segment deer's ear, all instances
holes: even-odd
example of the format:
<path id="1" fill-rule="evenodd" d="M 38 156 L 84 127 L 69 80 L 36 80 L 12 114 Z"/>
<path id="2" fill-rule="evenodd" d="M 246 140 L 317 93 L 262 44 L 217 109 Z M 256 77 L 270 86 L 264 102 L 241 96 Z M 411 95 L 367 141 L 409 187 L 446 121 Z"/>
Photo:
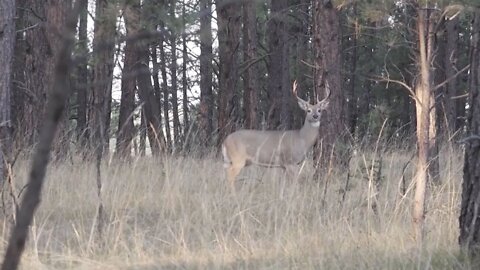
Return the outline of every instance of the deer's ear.
<path id="1" fill-rule="evenodd" d="M 297 99 L 298 103 L 299 106 L 302 110 L 307 111 L 308 107 L 308 103 L 303 100 L 299 99 Z"/>

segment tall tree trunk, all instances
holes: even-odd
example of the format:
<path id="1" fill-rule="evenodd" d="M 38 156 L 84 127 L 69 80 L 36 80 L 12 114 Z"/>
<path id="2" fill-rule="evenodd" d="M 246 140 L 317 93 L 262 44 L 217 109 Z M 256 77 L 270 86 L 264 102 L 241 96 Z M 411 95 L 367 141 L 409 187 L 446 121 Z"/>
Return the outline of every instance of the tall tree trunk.
<path id="1" fill-rule="evenodd" d="M 170 35 L 171 57 L 170 71 L 171 73 L 171 102 L 173 118 L 174 140 L 174 149 L 180 148 L 181 142 L 181 130 L 179 117 L 178 102 L 178 97 L 177 93 L 178 89 L 177 80 L 177 46 L 176 42 L 177 38 L 177 31 L 173 25 L 170 27 Z M 176 0 L 170 0 L 170 16 L 172 24 L 176 21 L 175 9 L 176 5 Z"/>
<path id="2" fill-rule="evenodd" d="M 28 136 L 30 128 L 27 124 L 27 103 L 31 102 L 32 98 L 28 93 L 25 80 L 26 64 L 26 39 L 24 31 L 22 31 L 28 23 L 25 15 L 29 14 L 24 11 L 27 9 L 25 4 L 27 0 L 16 0 L 16 29 L 17 29 L 15 46 L 14 51 L 13 76 L 11 97 L 12 107 L 11 115 L 12 121 L 12 143 L 15 145 L 11 147 L 22 149 L 28 146 Z"/>
<path id="3" fill-rule="evenodd" d="M 459 240 L 460 246 L 465 249 L 476 263 L 471 265 L 477 265 L 480 260 L 480 215 L 478 210 L 480 206 L 480 142 L 480 45 L 480 8 L 476 8 L 473 22 L 470 55 L 470 69 L 468 85 L 469 93 L 469 97 L 468 102 L 470 106 L 467 119 L 467 137 L 465 140 L 465 154 L 463 172 L 462 194 L 461 209 L 459 220 L 460 231 Z"/>
<path id="4" fill-rule="evenodd" d="M 212 89 L 212 72 L 213 74 L 212 63 L 213 59 L 212 46 L 213 41 L 212 36 L 211 16 L 212 2 L 211 0 L 200 0 L 200 80 L 200 92 L 199 125 L 200 142 L 205 142 L 206 146 L 209 146 L 211 142 L 213 131 L 213 113 L 214 101 Z"/>
<path id="5" fill-rule="evenodd" d="M 243 99 L 244 109 L 244 127 L 248 129 L 253 129 L 257 128 L 258 88 L 258 83 L 257 54 L 257 41 L 256 12 L 256 2 L 253 0 L 245 0 L 243 4 L 243 59 L 245 68 L 243 73 L 244 91 Z"/>
<path id="6" fill-rule="evenodd" d="M 172 142 L 170 126 L 170 122 L 169 109 L 170 111 L 169 98 L 170 98 L 167 79 L 166 62 L 166 58 L 164 46 L 165 42 L 165 37 L 162 33 L 160 40 L 160 53 L 161 71 L 162 77 L 163 99 L 163 114 L 165 123 L 166 141 L 166 145 L 167 151 L 170 151 L 172 147 Z M 166 29 L 162 26 L 160 27 L 164 30 Z"/>
<path id="7" fill-rule="evenodd" d="M 15 13 L 16 11 L 15 0 L 9 0 L 0 2 L 0 25 L 2 28 L 0 36 L 0 65 L 3 70 L 0 74 L 0 190 L 4 186 L 4 182 L 8 176 L 8 167 L 10 163 L 12 140 L 11 133 L 12 129 L 11 114 L 11 99 L 13 64 L 16 32 L 15 23 Z"/>
<path id="8" fill-rule="evenodd" d="M 219 82 L 218 126 L 219 130 L 218 144 L 220 144 L 224 139 L 233 129 L 238 120 L 238 113 L 239 108 L 234 108 L 234 98 L 237 93 L 238 71 L 238 50 L 240 41 L 241 11 L 241 1 L 217 0 L 218 27 L 220 71 Z"/>
<path id="9" fill-rule="evenodd" d="M 100 148 L 102 154 L 108 144 L 107 142 L 109 126 L 108 126 L 110 115 L 108 115 L 111 102 L 111 96 L 113 75 L 115 40 L 117 9 L 116 0 L 97 0 L 96 5 L 93 45 L 93 58 L 94 62 L 93 71 L 93 92 L 92 97 L 93 105 L 90 111 L 89 122 L 88 126 L 91 128 L 90 145 L 95 149 Z"/>
<path id="10" fill-rule="evenodd" d="M 284 0 L 271 1 L 270 12 L 271 19 L 267 25 L 268 31 L 267 39 L 268 45 L 269 55 L 267 67 L 268 71 L 268 100 L 270 101 L 269 108 L 268 122 L 271 129 L 277 129 L 275 128 L 285 129 L 289 128 L 291 116 L 290 103 L 287 101 L 292 100 L 289 88 L 291 83 L 288 83 L 288 87 L 284 86 L 285 82 L 290 80 L 288 72 L 288 46 L 287 42 L 288 38 L 287 13 L 288 1 Z"/>
<path id="11" fill-rule="evenodd" d="M 116 153 L 119 158 L 130 158 L 131 154 L 131 144 L 135 133 L 134 128 L 133 115 L 135 107 L 136 75 L 134 68 L 138 58 L 136 53 L 134 36 L 138 35 L 140 24 L 140 0 L 131 0 L 126 3 L 124 14 L 127 40 L 126 40 L 124 58 L 124 64 L 122 72 L 121 87 L 121 96 L 116 146 Z"/>
<path id="12" fill-rule="evenodd" d="M 77 62 L 76 73 L 77 79 L 75 84 L 77 107 L 77 124 L 76 128 L 77 134 L 77 139 L 79 143 L 79 148 L 84 149 L 88 140 L 87 117 L 87 93 L 91 86 L 87 83 L 90 81 L 88 69 L 88 57 L 89 53 L 88 42 L 88 1 L 83 1 L 83 5 L 81 8 L 81 12 L 79 16 L 78 38 L 77 49 Z"/>
<path id="13" fill-rule="evenodd" d="M 430 15 L 428 10 L 419 7 L 417 19 L 418 43 L 418 48 L 419 54 L 418 58 L 419 72 L 420 77 L 416 89 L 417 127 L 418 159 L 417 163 L 416 180 L 416 186 L 414 198 L 413 213 L 413 221 L 416 240 L 420 246 L 423 241 L 425 210 L 426 186 L 429 178 L 428 169 L 431 151 L 431 137 L 430 132 L 432 131 L 430 127 L 432 118 L 430 113 L 433 106 L 432 101 L 431 79 L 432 41 L 431 24 L 429 20 Z"/>
<path id="14" fill-rule="evenodd" d="M 187 39 L 187 34 L 186 29 L 182 33 L 182 97 L 183 119 L 183 140 L 182 138 L 183 144 L 183 150 L 187 145 L 187 141 L 186 135 L 187 137 L 190 127 L 189 119 L 188 96 L 188 88 L 187 65 L 188 60 Z M 185 0 L 182 0 L 182 23 L 183 29 L 187 28 L 186 13 L 186 4 Z"/>
<path id="15" fill-rule="evenodd" d="M 346 153 L 342 152 L 347 147 L 343 146 L 345 138 L 345 109 L 344 94 L 342 90 L 341 70 L 340 37 L 340 22 L 339 15 L 337 10 L 331 1 L 316 1 L 314 4 L 314 32 L 313 41 L 315 66 L 317 67 L 314 72 L 316 94 L 320 97 L 324 97 L 324 89 L 327 82 L 331 90 L 330 103 L 329 107 L 322 117 L 320 129 L 320 140 L 317 146 L 315 156 L 319 163 L 321 168 L 329 168 L 330 166 L 345 165 Z"/>
<path id="16" fill-rule="evenodd" d="M 446 47 L 443 61 L 445 73 L 445 79 L 454 77 L 457 69 L 456 65 L 457 61 L 458 50 L 459 22 L 458 17 L 446 21 Z M 457 100 L 452 98 L 458 96 L 458 86 L 457 79 L 454 78 L 446 84 L 445 91 L 444 104 L 446 123 L 445 131 L 448 131 L 449 137 L 453 136 L 456 132 L 456 131 L 462 127 L 457 119 L 457 105 L 461 105 L 464 106 L 464 99 Z"/>
<path id="17" fill-rule="evenodd" d="M 60 33 L 62 33 L 67 18 L 66 17 L 68 12 L 71 8 L 72 3 L 71 0 L 57 0 L 53 1 L 49 1 L 47 12 L 47 17 L 49 22 L 47 34 L 49 42 L 50 50 L 54 52 L 53 60 L 49 62 L 47 67 L 50 78 L 49 84 L 47 90 L 47 95 L 49 95 L 54 82 L 53 83 L 55 65 L 58 61 L 58 53 L 60 50 L 62 43 L 60 42 L 61 38 Z M 57 139 L 52 148 L 52 154 L 57 160 L 61 160 L 65 158 L 68 152 L 70 135 L 68 122 L 69 120 L 69 111 L 67 108 L 65 113 L 64 113 L 62 118 L 58 125 L 58 131 L 56 135 Z M 65 106 L 69 106 L 68 101 Z"/>
<path id="18" fill-rule="evenodd" d="M 295 33 L 297 38 L 296 45 L 296 69 L 297 73 L 294 79 L 297 81 L 299 89 L 307 93 L 311 100 L 314 96 L 314 88 L 308 86 L 307 79 L 310 71 L 307 67 L 307 63 L 310 63 L 311 61 L 308 56 L 309 46 L 310 28 L 312 24 L 312 20 L 310 15 L 311 7 L 311 0 L 302 0 L 298 1 L 299 6 L 297 8 L 297 17 L 299 18 L 300 22 L 298 26 L 299 30 Z M 302 110 L 294 109 L 294 128 L 299 128 L 303 125 L 304 113 Z"/>
<path id="19" fill-rule="evenodd" d="M 346 61 L 349 72 L 348 84 L 346 93 L 347 105 L 347 117 L 346 121 L 348 126 L 349 133 L 352 138 L 355 138 L 355 134 L 357 123 L 358 116 L 357 107 L 357 101 L 355 91 L 356 86 L 356 82 L 357 54 L 357 42 L 359 30 L 359 26 L 357 10 L 357 2 L 355 2 L 352 8 L 353 24 L 349 25 L 352 29 L 350 33 L 350 40 L 348 40 L 348 46 L 351 51 L 348 61 Z"/>

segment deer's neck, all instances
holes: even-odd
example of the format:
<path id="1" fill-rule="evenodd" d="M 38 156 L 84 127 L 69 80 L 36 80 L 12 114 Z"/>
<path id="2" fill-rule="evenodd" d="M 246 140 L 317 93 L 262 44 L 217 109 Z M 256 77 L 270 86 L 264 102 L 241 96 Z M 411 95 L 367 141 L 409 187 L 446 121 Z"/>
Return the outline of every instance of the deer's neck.
<path id="1" fill-rule="evenodd" d="M 319 129 L 318 125 L 316 126 L 313 125 L 307 121 L 306 120 L 303 126 L 299 131 L 301 136 L 305 141 L 309 148 L 310 147 L 315 143 L 319 133 Z"/>

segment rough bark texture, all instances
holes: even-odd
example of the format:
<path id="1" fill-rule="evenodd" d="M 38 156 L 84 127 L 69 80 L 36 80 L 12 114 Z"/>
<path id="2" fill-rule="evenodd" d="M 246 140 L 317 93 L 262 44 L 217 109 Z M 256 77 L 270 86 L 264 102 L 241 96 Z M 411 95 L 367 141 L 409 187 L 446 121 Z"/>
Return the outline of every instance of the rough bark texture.
<path id="1" fill-rule="evenodd" d="M 84 5 L 81 8 L 81 12 L 79 18 L 78 34 L 77 53 L 76 81 L 75 85 L 77 108 L 77 124 L 76 129 L 77 135 L 77 139 L 79 143 L 79 148 L 83 150 L 86 145 L 88 139 L 87 120 L 87 93 L 90 88 L 89 80 L 90 82 L 88 67 L 89 52 L 88 45 L 88 1 L 83 1 Z"/>
<path id="2" fill-rule="evenodd" d="M 96 15 L 94 28 L 93 49 L 93 85 L 92 106 L 89 115 L 89 122 L 88 126 L 91 128 L 90 141 L 91 147 L 96 148 L 103 148 L 107 146 L 107 142 L 109 127 L 108 125 L 110 117 L 109 113 L 111 106 L 111 95 L 113 74 L 116 22 L 118 10 L 114 0 L 96 0 Z"/>
<path id="3" fill-rule="evenodd" d="M 12 127 L 11 116 L 11 100 L 12 80 L 13 66 L 14 52 L 16 32 L 14 16 L 15 16 L 15 0 L 8 0 L 0 2 L 0 65 L 3 71 L 0 74 L 0 189 L 2 189 L 5 180 L 8 174 L 8 164 L 10 163 L 11 149 L 11 131 Z"/>
<path id="4" fill-rule="evenodd" d="M 468 84 L 469 92 L 469 101 L 470 107 L 467 119 L 467 137 L 465 140 L 465 155 L 463 173 L 462 195 L 461 210 L 459 220 L 460 231 L 459 240 L 460 245 L 470 254 L 477 264 L 480 262 L 480 216 L 479 212 L 480 202 L 480 91 L 479 87 L 480 83 L 480 8 L 476 8 L 472 32 L 470 59 L 470 75 Z"/>
<path id="5" fill-rule="evenodd" d="M 213 133 L 213 114 L 214 100 L 212 90 L 212 60 L 213 62 L 212 45 L 213 42 L 212 35 L 211 16 L 212 2 L 211 0 L 200 0 L 200 51 L 201 49 L 200 58 L 200 97 L 199 114 L 198 116 L 200 141 L 205 143 L 207 147 L 210 145 Z"/>
<path id="6" fill-rule="evenodd" d="M 313 17 L 314 15 L 314 28 L 313 41 L 315 66 L 317 67 L 314 72 L 315 85 L 314 85 L 317 96 L 323 98 L 324 95 L 325 83 L 328 82 L 331 92 L 329 108 L 323 113 L 320 128 L 320 139 L 317 145 L 315 157 L 319 165 L 319 169 L 344 164 L 346 148 L 344 143 L 345 125 L 345 108 L 344 93 L 342 89 L 341 74 L 341 63 L 342 63 L 340 51 L 340 21 L 338 11 L 334 6 L 332 1 L 316 1 L 314 4 Z"/>
<path id="7" fill-rule="evenodd" d="M 59 48 L 58 57 L 58 62 L 54 70 L 55 74 L 53 88 L 49 96 L 49 102 L 46 107 L 47 113 L 40 132 L 39 141 L 36 151 L 33 157 L 32 168 L 30 172 L 28 184 L 19 210 L 17 222 L 10 237 L 3 262 L 2 269 L 9 270 L 17 269 L 24 249 L 27 238 L 30 225 L 33 219 L 34 213 L 40 202 L 41 191 L 49 158 L 50 151 L 55 135 L 56 131 L 70 93 L 69 88 L 69 78 L 71 66 L 71 53 L 74 42 L 74 35 L 78 12 L 80 3 L 86 0 L 79 0 L 73 13 L 68 18 L 66 30 L 64 35 L 65 37 Z"/>
<path id="8" fill-rule="evenodd" d="M 291 103 L 294 100 L 290 92 L 290 84 L 288 60 L 288 34 L 287 13 L 288 1 L 284 0 L 271 1 L 270 12 L 270 19 L 267 25 L 268 32 L 267 37 L 269 55 L 267 67 L 268 71 L 268 92 L 269 107 L 268 124 L 270 129 L 288 129 L 291 124 Z"/>
<path id="9" fill-rule="evenodd" d="M 238 120 L 238 111 L 239 107 L 234 107 L 234 100 L 237 93 L 238 71 L 238 54 L 240 40 L 241 12 L 241 1 L 217 0 L 218 27 L 220 71 L 219 82 L 219 95 L 218 118 L 219 137 L 218 144 L 220 144 L 223 140 L 233 129 Z"/>
<path id="10" fill-rule="evenodd" d="M 243 73 L 244 93 L 243 97 L 244 113 L 244 127 L 248 129 L 253 129 L 257 128 L 258 89 L 258 84 L 257 53 L 256 9 L 254 0 L 245 0 L 243 4 L 243 60 L 245 68 Z"/>
<path id="11" fill-rule="evenodd" d="M 445 85 L 444 107 L 445 113 L 444 117 L 446 121 L 445 126 L 445 130 L 448 131 L 449 137 L 453 136 L 456 132 L 459 129 L 463 126 L 462 121 L 457 120 L 457 114 L 458 112 L 457 107 L 464 106 L 464 99 L 451 99 L 459 94 L 457 80 L 455 77 Z M 451 20 L 446 20 L 446 47 L 443 61 L 445 73 L 445 79 L 451 78 L 455 75 L 457 68 L 458 40 L 459 33 L 458 24 L 459 22 L 458 17 Z"/>
<path id="12" fill-rule="evenodd" d="M 133 37 L 138 34 L 140 23 L 140 0 L 129 0 L 126 4 L 124 14 L 127 38 L 125 46 L 124 59 L 124 64 L 122 72 L 121 89 L 121 95 L 117 136 L 116 149 L 117 156 L 121 158 L 129 158 L 131 155 L 131 145 L 134 134 L 134 128 L 133 115 L 135 107 L 136 75 L 134 68 L 137 61 L 137 56 Z"/>

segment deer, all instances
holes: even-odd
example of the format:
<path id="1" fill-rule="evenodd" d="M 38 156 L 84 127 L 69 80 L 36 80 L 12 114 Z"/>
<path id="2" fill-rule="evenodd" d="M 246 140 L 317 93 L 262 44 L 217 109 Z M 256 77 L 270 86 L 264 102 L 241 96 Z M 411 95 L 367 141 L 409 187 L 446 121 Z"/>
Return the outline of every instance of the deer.
<path id="1" fill-rule="evenodd" d="M 292 88 L 293 96 L 297 99 L 298 105 L 306 114 L 303 126 L 299 129 L 295 130 L 259 130 L 245 129 L 239 130 L 228 135 L 223 142 L 221 147 L 224 165 L 228 181 L 233 188 L 237 176 L 243 168 L 253 164 L 262 167 L 278 167 L 283 168 L 285 174 L 290 178 L 294 176 L 295 170 L 300 163 L 303 162 L 308 152 L 314 145 L 319 134 L 319 129 L 322 112 L 328 110 L 331 91 L 327 81 L 325 84 L 325 98 L 321 100 L 317 99 L 317 103 L 311 106 L 309 97 L 306 102 L 297 95 L 297 83 L 295 79 Z"/>

